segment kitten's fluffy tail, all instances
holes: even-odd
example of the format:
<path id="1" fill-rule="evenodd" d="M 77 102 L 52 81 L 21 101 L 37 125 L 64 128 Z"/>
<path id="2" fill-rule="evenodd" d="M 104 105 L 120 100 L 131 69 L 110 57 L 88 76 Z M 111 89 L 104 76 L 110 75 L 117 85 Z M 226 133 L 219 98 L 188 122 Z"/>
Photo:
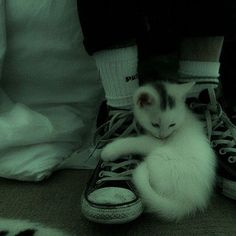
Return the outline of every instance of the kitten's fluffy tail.
<path id="1" fill-rule="evenodd" d="M 133 179 L 134 183 L 138 190 L 142 199 L 147 206 L 148 208 L 148 212 L 151 212 L 159 214 L 158 215 L 166 220 L 177 221 L 196 210 L 196 205 L 193 209 L 193 204 L 184 203 L 178 202 L 174 200 L 163 197 L 153 190 L 153 189 L 150 184 L 148 171 L 147 166 L 145 162 L 143 162 L 136 168 L 133 174 Z"/>

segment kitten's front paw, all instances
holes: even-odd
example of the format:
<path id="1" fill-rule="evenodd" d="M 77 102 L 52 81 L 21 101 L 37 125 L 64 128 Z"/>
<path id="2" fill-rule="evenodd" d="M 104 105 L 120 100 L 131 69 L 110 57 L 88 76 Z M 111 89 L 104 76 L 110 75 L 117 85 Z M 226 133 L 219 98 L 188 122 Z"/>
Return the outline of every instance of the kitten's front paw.
<path id="1" fill-rule="evenodd" d="M 107 144 L 103 149 L 101 152 L 101 159 L 104 161 L 113 161 L 117 159 L 119 157 L 115 154 L 117 154 L 112 144 Z"/>

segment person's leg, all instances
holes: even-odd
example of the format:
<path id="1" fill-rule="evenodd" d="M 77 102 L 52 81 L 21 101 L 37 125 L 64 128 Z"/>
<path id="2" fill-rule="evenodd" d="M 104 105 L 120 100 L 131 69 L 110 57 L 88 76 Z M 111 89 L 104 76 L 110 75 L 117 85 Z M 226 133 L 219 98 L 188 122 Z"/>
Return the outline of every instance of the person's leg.
<path id="1" fill-rule="evenodd" d="M 223 45 L 222 52 L 220 60 L 221 64 L 220 70 L 220 74 L 222 86 L 222 92 L 224 95 L 221 100 L 221 101 L 225 108 L 227 113 L 231 119 L 234 124 L 236 125 L 236 101 L 235 97 L 236 85 L 235 77 L 236 77 L 235 65 L 236 41 L 235 37 L 231 36 L 232 37 L 226 37 Z"/>
<path id="2" fill-rule="evenodd" d="M 213 62 L 219 62 L 220 57 L 224 38 L 223 36 L 217 36 L 213 37 L 187 37 L 182 40 L 181 45 L 180 56 L 180 60 L 198 61 Z"/>
<path id="3" fill-rule="evenodd" d="M 103 106 L 105 109 L 100 112 L 101 116 L 98 122 L 99 126 L 94 138 L 96 141 L 95 147 L 98 154 L 97 158 L 100 159 L 99 152 L 105 145 L 113 139 L 136 132 L 135 130 L 134 121 L 131 109 L 132 105 L 132 96 L 135 90 L 138 88 L 139 82 L 137 75 L 138 55 L 136 43 L 137 33 L 143 30 L 143 23 L 137 11 L 137 2 L 134 0 L 126 1 L 100 0 L 102 1 L 82 0 L 78 2 L 78 9 L 80 21 L 84 37 L 84 45 L 89 55 L 93 56 L 98 69 L 105 94 L 105 101 L 107 106 Z M 141 201 L 131 182 L 131 178 L 132 170 L 137 162 L 134 158 L 129 156 L 120 159 L 115 162 L 104 163 L 100 160 L 89 181 L 82 197 L 82 212 L 86 218 L 92 221 L 109 224 L 116 223 L 124 223 L 132 220 L 139 216 L 143 210 Z"/>
<path id="4" fill-rule="evenodd" d="M 132 97 L 139 85 L 137 72 L 138 58 L 137 45 L 132 46 L 102 50 L 93 54 L 105 93 L 106 109 L 100 112 L 102 119 L 97 123 L 99 124 L 98 131 L 95 135 L 96 142 L 95 148 L 102 149 L 109 142 L 116 138 L 122 137 L 136 133 L 132 111 L 133 101 Z M 116 223 L 125 223 L 135 219 L 142 213 L 143 207 L 140 199 L 131 181 L 132 170 L 138 162 L 133 156 L 122 157 L 115 162 L 104 162 L 100 160 L 89 181 L 84 192 L 82 203 L 82 211 L 85 217 L 90 220 L 99 223 L 113 224 Z"/>
<path id="5" fill-rule="evenodd" d="M 187 101 L 191 101 L 191 104 L 187 102 L 190 107 L 199 114 L 199 110 L 195 109 L 200 106 L 202 107 L 200 114 L 202 118 L 206 120 L 206 129 L 209 139 L 209 140 L 217 155 L 218 165 L 218 172 L 219 186 L 221 187 L 223 194 L 233 199 L 236 199 L 236 130 L 219 104 L 219 100 L 216 95 L 216 89 L 218 88 L 219 80 L 218 81 L 220 63 L 219 62 L 223 41 L 223 37 L 197 37 L 193 38 L 188 38 L 184 39 L 181 45 L 180 54 L 179 79 L 182 82 L 186 82 L 190 80 L 196 81 L 196 84 L 190 92 Z"/>
<path id="6" fill-rule="evenodd" d="M 197 82 L 193 89 L 192 93 L 198 94 L 202 90 L 207 87 L 207 88 L 211 87 L 217 89 L 219 84 L 219 73 L 220 63 L 219 61 L 221 53 L 224 37 L 222 36 L 218 36 L 214 37 L 192 37 L 184 38 L 181 43 L 180 47 L 179 60 L 179 71 L 180 81 L 184 82 L 192 79 Z"/>
<path id="7" fill-rule="evenodd" d="M 105 94 L 107 105 L 114 108 L 129 109 L 132 107 L 132 96 L 135 90 L 138 88 L 139 84 L 137 72 L 138 58 L 137 46 L 135 45 L 133 46 L 115 49 L 105 50 L 95 53 L 94 57 L 99 71 Z"/>

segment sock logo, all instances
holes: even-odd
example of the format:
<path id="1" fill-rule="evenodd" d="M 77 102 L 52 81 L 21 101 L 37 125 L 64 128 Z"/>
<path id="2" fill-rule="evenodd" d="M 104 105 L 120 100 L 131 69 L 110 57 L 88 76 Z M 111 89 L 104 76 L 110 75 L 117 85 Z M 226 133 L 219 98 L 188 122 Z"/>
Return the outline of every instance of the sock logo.
<path id="1" fill-rule="evenodd" d="M 138 79 L 138 74 L 134 74 L 136 75 L 128 76 L 124 79 L 126 79 L 126 82 L 132 81 L 136 79 Z"/>

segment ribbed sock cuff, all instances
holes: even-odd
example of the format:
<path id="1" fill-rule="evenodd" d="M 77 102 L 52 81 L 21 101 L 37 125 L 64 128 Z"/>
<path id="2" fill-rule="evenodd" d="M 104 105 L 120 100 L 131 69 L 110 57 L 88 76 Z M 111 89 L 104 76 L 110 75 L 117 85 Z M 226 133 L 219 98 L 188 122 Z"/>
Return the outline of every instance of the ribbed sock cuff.
<path id="1" fill-rule="evenodd" d="M 121 48 L 119 49 L 105 50 L 94 54 L 94 56 L 100 75 L 104 89 L 108 105 L 114 107 L 132 107 L 132 99 L 134 91 L 138 88 L 139 85 L 137 73 L 138 56 L 137 53 L 137 46 L 130 46 L 132 47 Z"/>
<path id="2" fill-rule="evenodd" d="M 219 84 L 219 73 L 220 63 L 218 62 L 193 61 L 180 61 L 179 64 L 179 70 L 178 72 L 179 76 L 179 80 L 180 82 L 184 82 L 195 81 L 196 83 L 195 85 L 189 93 L 190 95 L 188 96 L 198 96 L 199 93 L 203 90 L 207 88 L 217 88 Z"/>
<path id="3" fill-rule="evenodd" d="M 204 77 L 218 77 L 219 75 L 220 62 L 214 62 L 196 61 L 180 61 L 179 64 L 179 71 L 180 75 L 185 76 Z"/>

